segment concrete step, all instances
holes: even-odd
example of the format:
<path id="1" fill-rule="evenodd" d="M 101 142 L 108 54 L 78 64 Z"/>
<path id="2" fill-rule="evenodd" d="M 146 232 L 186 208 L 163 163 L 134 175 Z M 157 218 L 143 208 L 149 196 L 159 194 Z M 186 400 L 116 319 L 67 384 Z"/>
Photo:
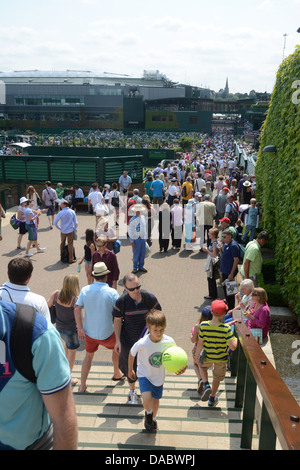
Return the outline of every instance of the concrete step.
<path id="1" fill-rule="evenodd" d="M 79 437 L 78 446 L 79 450 L 135 450 L 199 450 L 204 449 L 227 450 L 239 449 L 242 424 L 242 411 L 234 407 L 235 385 L 235 379 L 230 377 L 229 373 L 220 387 L 218 394 L 219 401 L 218 406 L 211 409 L 207 407 L 207 402 L 202 402 L 197 392 L 197 379 L 193 369 L 189 369 L 181 376 L 167 374 L 162 397 L 157 418 L 158 426 L 157 432 L 149 433 L 144 430 L 144 410 L 140 396 L 138 405 L 131 405 L 127 404 L 128 386 L 127 381 L 115 382 L 111 380 L 112 372 L 112 366 L 96 365 L 91 368 L 87 383 L 87 393 L 78 393 L 78 386 L 74 387 L 74 394 L 79 430 Z M 72 377 L 80 379 L 80 365 L 75 365 Z M 137 383 L 137 392 L 139 396 L 139 389 Z M 209 377 L 212 378 L 210 370 Z"/>

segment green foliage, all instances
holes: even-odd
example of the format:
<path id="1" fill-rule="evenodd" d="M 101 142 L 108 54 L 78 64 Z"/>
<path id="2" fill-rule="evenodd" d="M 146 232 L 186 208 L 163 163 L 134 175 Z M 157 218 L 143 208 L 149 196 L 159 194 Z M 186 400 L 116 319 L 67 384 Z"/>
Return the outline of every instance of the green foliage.
<path id="1" fill-rule="evenodd" d="M 283 61 L 277 73 L 276 81 L 266 119 L 262 127 L 262 133 L 259 152 L 255 170 L 257 181 L 257 188 L 256 197 L 262 203 L 263 211 L 263 224 L 271 237 L 270 245 L 275 249 L 276 276 L 277 282 L 280 286 L 282 296 L 295 313 L 300 314 L 300 196 L 300 99 L 295 100 L 295 82 L 300 79 L 300 48 L 298 45 L 295 52 Z M 262 150 L 269 145 L 276 145 L 277 153 L 267 153 Z"/>
<path id="2" fill-rule="evenodd" d="M 193 150 L 194 146 L 194 139 L 191 137 L 187 136 L 183 135 L 185 136 L 182 136 L 178 143 L 183 152 L 188 152 Z"/>

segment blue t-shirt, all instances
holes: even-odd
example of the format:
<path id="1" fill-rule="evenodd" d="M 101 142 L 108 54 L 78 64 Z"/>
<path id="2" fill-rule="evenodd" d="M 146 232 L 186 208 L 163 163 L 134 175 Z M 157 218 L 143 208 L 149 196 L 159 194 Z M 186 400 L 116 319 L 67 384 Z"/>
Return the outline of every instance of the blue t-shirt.
<path id="1" fill-rule="evenodd" d="M 162 197 L 163 195 L 164 182 L 161 180 L 156 180 L 152 182 L 151 187 L 152 189 L 153 187 L 153 197 Z"/>
<path id="2" fill-rule="evenodd" d="M 48 395 L 59 392 L 69 385 L 71 379 L 69 363 L 66 358 L 59 334 L 52 324 L 43 316 L 37 313 L 33 331 L 32 346 L 33 366 L 37 380 L 36 384 L 31 382 L 24 377 L 16 370 L 11 358 L 10 347 L 10 338 L 15 312 L 15 304 L 1 301 L 0 306 L 0 450 L 10 449 L 17 450 L 23 450 L 32 444 L 44 434 L 51 424 L 50 417 L 44 405 L 42 395 Z"/>
<path id="3" fill-rule="evenodd" d="M 34 217 L 34 213 L 33 212 L 30 208 L 26 208 L 24 212 L 25 217 L 26 221 L 26 224 L 30 224 L 29 216 L 31 213 L 33 218 Z"/>
<path id="4" fill-rule="evenodd" d="M 220 272 L 226 275 L 229 275 L 232 269 L 234 258 L 239 258 L 239 247 L 237 243 L 233 240 L 228 244 L 225 244 L 222 250 L 222 253 L 220 263 Z"/>
<path id="5" fill-rule="evenodd" d="M 119 296 L 118 292 L 103 282 L 94 281 L 94 283 L 82 288 L 76 304 L 84 308 L 85 312 L 83 327 L 86 334 L 91 338 L 99 340 L 104 340 L 110 337 L 114 330 L 112 312 L 115 304 Z"/>

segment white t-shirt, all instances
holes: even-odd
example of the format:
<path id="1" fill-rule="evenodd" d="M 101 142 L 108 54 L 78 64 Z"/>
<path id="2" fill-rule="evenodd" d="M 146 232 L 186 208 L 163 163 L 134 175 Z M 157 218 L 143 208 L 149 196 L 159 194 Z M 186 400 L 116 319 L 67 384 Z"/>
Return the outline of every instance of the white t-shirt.
<path id="1" fill-rule="evenodd" d="M 17 285 L 7 281 L 4 285 L 0 286 L 0 297 L 2 301 L 24 304 L 34 307 L 36 311 L 51 321 L 49 309 L 46 300 L 43 296 L 34 293 L 30 291 L 29 287 L 25 285 Z"/>
<path id="2" fill-rule="evenodd" d="M 98 203 L 102 204 L 103 197 L 102 193 L 99 191 L 92 191 L 88 196 L 88 198 L 90 201 L 94 209 L 97 204 Z"/>
<path id="3" fill-rule="evenodd" d="M 176 344 L 172 337 L 165 335 L 162 338 L 159 342 L 152 342 L 150 339 L 149 334 L 136 342 L 131 349 L 131 354 L 134 358 L 138 353 L 137 366 L 137 377 L 146 377 L 154 386 L 159 386 L 163 385 L 165 377 L 165 369 L 162 364 L 162 354 L 168 347 L 176 345 Z"/>

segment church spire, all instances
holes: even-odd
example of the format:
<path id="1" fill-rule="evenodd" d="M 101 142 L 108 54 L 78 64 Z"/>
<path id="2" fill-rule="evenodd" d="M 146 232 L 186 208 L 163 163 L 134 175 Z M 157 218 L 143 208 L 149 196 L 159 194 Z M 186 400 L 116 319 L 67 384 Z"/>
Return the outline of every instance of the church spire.
<path id="1" fill-rule="evenodd" d="M 226 83 L 224 91 L 225 96 L 227 96 L 229 93 L 228 78 L 227 76 Z"/>

